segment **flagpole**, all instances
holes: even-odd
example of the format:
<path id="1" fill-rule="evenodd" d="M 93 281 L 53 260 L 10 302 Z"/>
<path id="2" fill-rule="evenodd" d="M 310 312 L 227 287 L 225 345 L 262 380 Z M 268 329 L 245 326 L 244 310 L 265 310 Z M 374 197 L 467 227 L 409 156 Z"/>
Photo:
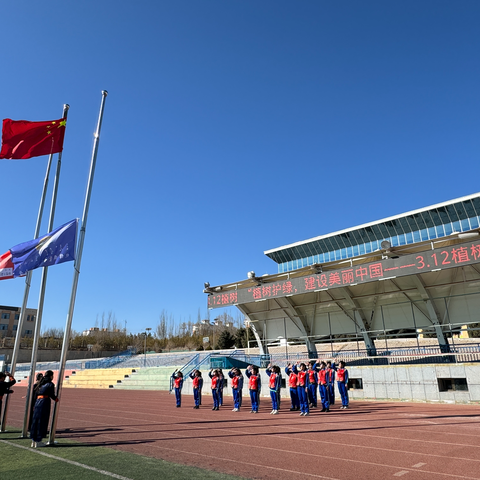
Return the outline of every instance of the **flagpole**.
<path id="1" fill-rule="evenodd" d="M 27 305 L 31 283 L 32 271 L 28 271 L 26 277 L 24 295 L 20 315 L 17 326 L 17 332 L 16 334 L 10 369 L 10 373 L 14 376 L 19 351 L 21 344 L 21 334 L 26 314 Z M 34 235 L 34 239 L 38 238 L 40 232 L 42 219 L 49 179 L 50 170 L 53 158 L 53 154 L 51 154 L 47 163 L 47 167 L 44 182 Z M 6 428 L 6 424 L 8 408 L 9 395 L 5 396 L 3 414 L 1 420 L 0 432 L 4 432 Z M 63 109 L 63 118 L 67 117 L 69 108 L 69 104 L 64 104 Z"/>
<path id="2" fill-rule="evenodd" d="M 102 98 L 97 127 L 94 137 L 94 144 L 93 148 L 84 207 L 78 244 L 74 266 L 74 272 L 69 309 L 66 321 L 59 370 L 57 380 L 57 389 L 56 394 L 59 400 L 61 397 L 63 382 L 68 350 L 76 296 L 84 243 L 90 202 L 96 165 L 96 161 L 98 150 L 105 103 L 108 92 L 104 90 L 102 93 Z M 50 428 L 48 445 L 53 445 L 55 441 L 56 428 L 58 417 L 60 402 L 55 402 Z"/>
<path id="3" fill-rule="evenodd" d="M 28 428 L 31 409 L 33 388 L 36 374 L 36 366 L 38 349 L 38 345 L 41 333 L 41 326 L 43 315 L 43 310 L 48 271 L 48 267 L 43 267 L 42 272 L 36 322 L 32 350 L 30 371 L 26 396 L 24 420 L 22 432 L 22 438 L 28 437 Z M 49 220 L 47 232 L 51 232 L 54 228 L 54 221 L 60 176 L 62 157 L 62 151 L 58 155 L 57 165 L 52 194 Z M 65 119 L 67 112 L 64 105 L 64 113 L 63 117 Z"/>

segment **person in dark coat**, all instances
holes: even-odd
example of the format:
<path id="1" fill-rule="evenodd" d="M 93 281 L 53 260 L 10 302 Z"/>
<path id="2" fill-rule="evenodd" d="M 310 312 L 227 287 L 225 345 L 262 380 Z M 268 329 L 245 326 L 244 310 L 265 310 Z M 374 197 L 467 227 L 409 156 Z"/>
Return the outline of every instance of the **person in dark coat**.
<path id="1" fill-rule="evenodd" d="M 2 408 L 2 402 L 4 394 L 10 394 L 14 391 L 9 388 L 14 385 L 16 382 L 15 378 L 9 373 L 7 372 L 0 372 L 0 414 L 1 416 Z M 9 382 L 5 382 L 6 377 L 9 377 Z"/>
<path id="2" fill-rule="evenodd" d="M 55 393 L 55 386 L 52 381 L 54 373 L 48 369 L 40 383 L 38 389 L 37 399 L 34 406 L 32 423 L 31 424 L 30 437 L 32 441 L 31 447 L 36 448 L 44 446 L 46 445 L 42 443 L 42 440 L 47 434 L 49 420 L 51 407 L 51 399 L 58 403 L 58 399 Z"/>
<path id="3" fill-rule="evenodd" d="M 41 381 L 44 377 L 42 373 L 37 373 L 36 377 L 36 381 L 33 387 L 32 395 L 32 399 L 30 412 L 28 428 L 28 431 L 30 431 L 33 418 L 33 414 L 35 405 L 38 395 L 38 390 L 41 385 Z"/>

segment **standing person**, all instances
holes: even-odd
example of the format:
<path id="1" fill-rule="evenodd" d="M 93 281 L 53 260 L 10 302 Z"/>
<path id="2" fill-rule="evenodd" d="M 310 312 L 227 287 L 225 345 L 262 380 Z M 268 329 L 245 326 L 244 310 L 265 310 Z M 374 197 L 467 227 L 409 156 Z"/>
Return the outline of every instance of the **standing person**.
<path id="1" fill-rule="evenodd" d="M 176 401 L 176 407 L 179 408 L 181 407 L 181 391 L 183 387 L 183 373 L 180 371 L 175 370 L 172 375 L 171 377 L 173 381 L 174 388 Z"/>
<path id="2" fill-rule="evenodd" d="M 241 408 L 242 404 L 243 393 L 244 381 L 244 377 L 240 369 L 237 368 L 236 370 L 238 375 L 238 393 L 239 407 L 237 408 Z"/>
<path id="3" fill-rule="evenodd" d="M 231 378 L 232 396 L 233 394 L 234 407 L 232 411 L 234 412 L 238 412 L 240 407 L 239 400 L 239 386 L 240 372 L 237 368 L 233 368 L 228 372 L 228 376 Z"/>
<path id="4" fill-rule="evenodd" d="M 251 409 L 252 407 L 251 413 L 258 413 L 258 395 L 260 382 L 260 378 L 258 372 L 258 367 L 251 365 L 249 365 L 245 372 L 246 375 L 249 380 L 249 390 L 251 402 Z"/>
<path id="5" fill-rule="evenodd" d="M 195 404 L 193 408 L 195 409 L 199 409 L 200 403 L 200 395 L 201 385 L 203 385 L 203 380 L 202 375 L 200 370 L 195 370 L 190 374 L 190 378 L 192 379 L 193 386 L 194 404 Z"/>
<path id="6" fill-rule="evenodd" d="M 337 384 L 339 392 L 341 397 L 342 405 L 341 409 L 348 409 L 349 405 L 348 388 L 348 371 L 345 367 L 345 361 L 339 361 L 339 367 L 336 372 Z"/>
<path id="7" fill-rule="evenodd" d="M 13 390 L 10 390 L 10 386 L 11 388 L 16 382 L 15 378 L 8 372 L 0 372 L 0 414 L 1 416 L 2 408 L 3 397 L 5 394 L 9 394 L 14 393 Z M 9 382 L 5 382 L 6 377 L 10 378 L 9 379 Z"/>
<path id="8" fill-rule="evenodd" d="M 213 406 L 212 410 L 217 411 L 219 410 L 219 391 L 220 385 L 219 378 L 219 374 L 218 370 L 215 370 L 211 369 L 209 373 L 209 377 L 211 378 L 211 387 L 213 402 Z"/>
<path id="9" fill-rule="evenodd" d="M 296 373 L 293 369 L 293 366 L 289 363 L 285 369 L 285 373 L 288 375 L 288 380 L 289 390 L 291 401 L 291 406 L 290 411 L 296 411 L 300 410 L 300 406 L 298 398 L 298 377 Z"/>
<path id="10" fill-rule="evenodd" d="M 279 410 L 278 401 L 278 393 L 280 388 L 281 382 L 281 378 L 280 371 L 279 367 L 269 364 L 268 369 L 267 367 L 266 372 L 269 377 L 269 381 L 270 395 L 272 403 L 272 409 L 271 414 L 278 414 L 278 408 Z"/>
<path id="11" fill-rule="evenodd" d="M 49 420 L 51 407 L 51 399 L 58 403 L 58 399 L 55 393 L 55 386 L 52 381 L 54 375 L 52 371 L 48 369 L 45 373 L 39 385 L 37 399 L 34 406 L 33 419 L 31 424 L 30 437 L 32 441 L 31 447 L 36 448 L 45 446 L 42 440 L 47 434 Z"/>
<path id="12" fill-rule="evenodd" d="M 297 369 L 298 383 L 297 391 L 300 405 L 300 416 L 308 416 L 309 414 L 308 394 L 307 394 L 309 382 L 309 378 L 307 372 L 305 363 L 301 362 L 297 368 L 294 364 L 293 369 Z"/>
<path id="13" fill-rule="evenodd" d="M 33 414 L 34 408 L 38 395 L 38 390 L 41 384 L 41 380 L 43 379 L 43 374 L 41 373 L 37 373 L 36 377 L 36 381 L 33 387 L 32 394 L 32 399 L 30 413 L 28 428 L 28 431 L 30 431 L 33 418 Z"/>
<path id="14" fill-rule="evenodd" d="M 317 389 L 318 379 L 316 365 L 316 361 L 309 361 L 309 367 L 307 371 L 309 379 L 308 392 L 308 400 L 310 403 L 310 407 L 317 408 Z"/>
<path id="15" fill-rule="evenodd" d="M 330 405 L 334 405 L 335 401 L 335 370 L 332 366 L 332 362 L 328 360 L 326 370 L 327 387 L 329 401 Z"/>
<path id="16" fill-rule="evenodd" d="M 219 381 L 220 383 L 218 392 L 219 396 L 219 406 L 222 406 L 223 404 L 223 389 L 225 386 L 225 378 L 223 372 L 224 371 L 220 368 L 218 369 L 219 377 Z"/>
<path id="17" fill-rule="evenodd" d="M 322 405 L 322 409 L 321 412 L 329 412 L 329 399 L 327 382 L 326 375 L 327 374 L 326 369 L 326 364 L 323 360 L 320 365 L 320 369 L 318 373 L 318 381 L 320 397 Z"/>

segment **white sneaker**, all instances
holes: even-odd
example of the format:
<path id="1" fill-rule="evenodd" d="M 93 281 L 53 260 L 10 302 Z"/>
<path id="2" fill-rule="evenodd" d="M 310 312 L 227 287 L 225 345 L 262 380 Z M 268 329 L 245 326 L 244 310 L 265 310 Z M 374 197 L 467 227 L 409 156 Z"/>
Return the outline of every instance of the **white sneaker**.
<path id="1" fill-rule="evenodd" d="M 39 448 L 47 446 L 46 445 L 46 444 L 42 442 L 36 442 L 36 444 L 35 448 Z"/>
<path id="2" fill-rule="evenodd" d="M 278 410 L 275 410 L 271 413 L 275 415 L 278 414 Z"/>
<path id="3" fill-rule="evenodd" d="M 303 416 L 304 414 L 302 411 L 299 415 L 299 416 Z"/>
<path id="4" fill-rule="evenodd" d="M 35 448 L 35 443 L 37 442 L 32 441 L 31 446 L 31 448 Z"/>
<path id="5" fill-rule="evenodd" d="M 309 416 L 309 412 L 305 412 L 307 413 L 304 413 L 304 416 Z"/>

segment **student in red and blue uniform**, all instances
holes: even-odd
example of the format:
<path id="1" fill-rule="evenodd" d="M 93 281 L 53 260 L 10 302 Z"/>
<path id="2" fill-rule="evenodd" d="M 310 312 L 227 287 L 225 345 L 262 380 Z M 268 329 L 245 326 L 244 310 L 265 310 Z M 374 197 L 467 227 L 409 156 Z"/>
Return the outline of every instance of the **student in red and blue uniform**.
<path id="1" fill-rule="evenodd" d="M 250 395 L 251 403 L 252 408 L 251 413 L 258 413 L 258 406 L 259 402 L 258 401 L 260 382 L 260 377 L 258 371 L 258 367 L 249 365 L 245 372 L 246 375 L 249 380 L 248 386 Z"/>
<path id="2" fill-rule="evenodd" d="M 308 398 L 311 408 L 317 408 L 317 389 L 318 379 L 316 365 L 316 361 L 309 361 L 309 367 L 307 371 L 309 379 L 308 392 Z"/>
<path id="3" fill-rule="evenodd" d="M 234 407 L 232 411 L 238 412 L 240 407 L 239 388 L 241 373 L 238 368 L 233 368 L 228 372 L 228 376 L 232 379 L 231 380 L 232 393 L 234 402 Z M 243 376 L 242 379 L 243 381 Z"/>
<path id="4" fill-rule="evenodd" d="M 278 414 L 279 405 L 278 404 L 279 391 L 281 387 L 281 377 L 280 368 L 277 366 L 273 366 L 269 365 L 266 372 L 269 377 L 269 383 L 270 395 L 272 403 L 272 410 L 271 414 Z"/>
<path id="5" fill-rule="evenodd" d="M 322 409 L 321 412 L 329 412 L 329 403 L 328 388 L 326 376 L 327 372 L 326 371 L 326 364 L 323 360 L 320 364 L 320 369 L 318 372 L 318 381 L 320 397 L 322 405 Z"/>
<path id="6" fill-rule="evenodd" d="M 298 378 L 298 385 L 297 389 L 298 397 L 300 405 L 300 416 L 308 416 L 309 414 L 308 394 L 307 394 L 309 382 L 309 378 L 307 372 L 305 363 L 300 363 L 297 369 L 296 365 L 294 365 L 292 370 L 296 371 Z"/>
<path id="7" fill-rule="evenodd" d="M 339 367 L 336 372 L 337 384 L 340 395 L 342 401 L 342 405 L 341 409 L 348 409 L 349 405 L 348 388 L 348 371 L 345 367 L 345 362 L 341 361 L 339 363 Z"/>
<path id="8" fill-rule="evenodd" d="M 180 371 L 175 370 L 172 375 L 172 379 L 173 381 L 175 394 L 176 402 L 176 407 L 179 408 L 181 407 L 181 391 L 183 387 L 183 373 Z"/>
<path id="9" fill-rule="evenodd" d="M 218 370 L 215 370 L 211 369 L 209 373 L 209 377 L 211 378 L 211 387 L 213 402 L 213 406 L 212 410 L 214 410 L 218 411 L 219 409 L 219 389 L 220 387 L 219 374 Z"/>
<path id="10" fill-rule="evenodd" d="M 200 394 L 201 388 L 203 385 L 203 380 L 202 375 L 200 370 L 194 370 L 190 375 L 191 380 L 192 378 L 193 386 L 193 390 L 194 400 L 195 406 L 192 408 L 196 409 L 199 409 L 200 403 Z"/>
<path id="11" fill-rule="evenodd" d="M 326 370 L 327 387 L 329 402 L 330 405 L 334 405 L 335 401 L 335 372 L 334 365 L 332 368 L 332 362 L 328 360 Z"/>
<path id="12" fill-rule="evenodd" d="M 291 401 L 291 406 L 290 411 L 296 411 L 300 410 L 300 405 L 298 397 L 298 377 L 296 373 L 293 369 L 293 366 L 289 363 L 285 369 L 285 372 L 288 377 L 289 390 Z"/>

